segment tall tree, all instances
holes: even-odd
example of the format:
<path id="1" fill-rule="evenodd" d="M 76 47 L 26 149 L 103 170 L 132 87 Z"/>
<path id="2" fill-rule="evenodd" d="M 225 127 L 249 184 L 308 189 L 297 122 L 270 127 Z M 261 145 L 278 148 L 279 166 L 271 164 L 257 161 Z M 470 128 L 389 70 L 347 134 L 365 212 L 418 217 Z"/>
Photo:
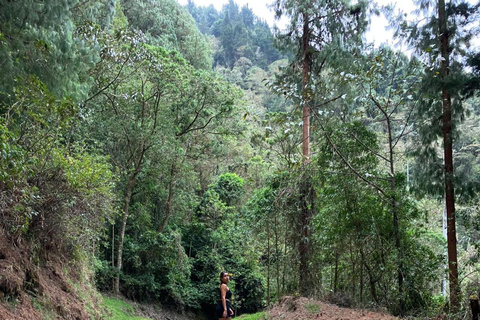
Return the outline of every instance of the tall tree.
<path id="1" fill-rule="evenodd" d="M 364 96 L 358 100 L 366 102 L 367 115 L 373 118 L 365 121 L 374 127 L 377 120 L 382 126 L 371 128 L 385 133 L 385 152 L 377 152 L 367 148 L 368 152 L 372 152 L 380 160 L 385 164 L 389 185 L 378 187 L 389 208 L 392 216 L 393 236 L 395 241 L 398 291 L 398 313 L 404 314 L 406 306 L 406 297 L 404 279 L 408 277 L 406 270 L 404 258 L 405 254 L 404 234 L 405 227 L 401 225 L 405 220 L 402 214 L 404 202 L 401 198 L 401 188 L 398 187 L 400 176 L 398 172 L 400 148 L 406 144 L 406 138 L 410 132 L 413 111 L 416 106 L 413 96 L 418 89 L 422 71 L 420 62 L 415 58 L 408 60 L 403 54 L 393 52 L 389 47 L 384 47 L 371 53 L 369 57 L 370 63 L 362 63 L 363 72 L 364 76 L 359 77 L 357 90 Z M 362 145 L 364 144 L 357 136 L 352 137 Z M 354 78 L 344 74 L 344 79 Z"/>
<path id="2" fill-rule="evenodd" d="M 297 54 L 296 58 L 292 63 L 292 70 L 300 70 L 301 83 L 298 102 L 302 112 L 302 161 L 305 170 L 310 162 L 311 155 L 310 136 L 310 126 L 311 110 L 321 106 L 312 104 L 322 93 L 317 88 L 322 86 L 321 73 L 325 64 L 328 59 L 326 54 L 344 50 L 352 40 L 359 40 L 358 36 L 363 32 L 365 12 L 365 3 L 361 2 L 354 7 L 350 6 L 348 1 L 319 1 L 305 0 L 301 1 L 283 0 L 278 0 L 274 3 L 277 19 L 285 15 L 290 19 L 290 23 L 285 33 L 277 32 L 277 37 L 285 45 L 296 48 Z M 308 257 L 310 249 L 309 223 L 314 213 L 314 191 L 306 170 L 300 187 L 301 209 L 301 221 L 300 230 L 301 238 L 298 249 L 300 257 L 299 282 L 300 292 L 305 295 L 309 294 L 309 278 Z M 287 87 L 290 89 L 297 80 L 293 71 L 293 78 Z"/>
<path id="3" fill-rule="evenodd" d="M 110 52 L 106 50 L 102 61 L 96 66 L 96 86 L 99 90 L 87 101 L 96 103 L 101 107 L 98 111 L 97 121 L 103 123 L 107 131 L 97 130 L 98 138 L 102 140 L 107 152 L 116 166 L 121 170 L 124 181 L 123 209 L 119 232 L 119 242 L 117 250 L 117 269 L 121 272 L 123 262 L 122 258 L 126 224 L 129 214 L 131 198 L 138 176 L 143 170 L 152 148 L 162 141 L 157 138 L 162 120 L 162 107 L 167 96 L 172 92 L 166 89 L 172 80 L 171 75 L 175 75 L 172 62 L 165 56 L 155 55 L 141 45 L 122 51 L 122 46 L 110 48 Z M 118 273 L 115 280 L 114 292 L 118 294 L 120 274 Z M 159 68 L 157 63 L 164 63 L 163 68 Z"/>
<path id="4" fill-rule="evenodd" d="M 165 158 L 172 162 L 167 161 L 169 186 L 168 197 L 165 201 L 165 216 L 157 228 L 162 231 L 167 224 L 172 211 L 173 192 L 175 183 L 178 161 L 176 152 L 181 152 L 179 145 L 183 137 L 211 129 L 230 115 L 237 96 L 234 90 L 210 72 L 195 70 L 175 51 L 169 52 L 162 48 L 145 44 L 146 40 L 140 33 L 126 32 L 119 32 L 107 36 L 102 53 L 102 60 L 92 72 L 95 76 L 95 84 L 93 94 L 85 101 L 92 111 L 92 136 L 102 142 L 106 153 L 110 155 L 112 162 L 119 170 L 121 174 L 123 194 L 123 206 L 119 230 L 117 254 L 117 265 L 118 273 L 115 280 L 114 291 L 119 293 L 120 273 L 123 263 L 123 250 L 127 221 L 130 214 L 132 196 L 140 175 L 145 172 L 146 167 L 161 163 L 160 161 L 153 161 L 152 157 L 159 157 L 162 148 L 168 148 L 173 155 Z M 102 122 L 101 128 L 95 125 Z"/>
<path id="5" fill-rule="evenodd" d="M 453 179 L 454 177 L 453 154 L 452 110 L 452 106 L 450 89 L 447 83 L 450 70 L 450 39 L 449 32 L 447 29 L 447 21 L 445 0 L 438 0 L 438 18 L 440 42 L 440 49 L 441 65 L 440 70 L 441 78 L 442 116 L 443 128 L 442 128 L 444 156 L 444 176 L 445 198 L 445 205 L 447 217 L 447 237 L 449 276 L 450 294 L 450 304 L 456 310 L 459 306 L 459 292 L 458 273 L 457 246 L 455 215 L 455 203 Z"/>
<path id="6" fill-rule="evenodd" d="M 400 30 L 406 33 L 408 42 L 414 46 L 420 56 L 424 58 L 427 66 L 423 80 L 423 87 L 418 96 L 421 102 L 416 114 L 419 119 L 419 128 L 421 143 L 419 153 L 423 162 L 428 164 L 425 168 L 427 172 L 434 175 L 435 179 L 428 179 L 444 186 L 442 190 L 435 188 L 438 193 L 443 193 L 447 218 L 447 242 L 450 303 L 452 310 L 457 310 L 459 306 L 459 293 L 455 205 L 455 177 L 453 148 L 458 125 L 464 118 L 465 114 L 462 102 L 462 93 L 468 82 L 463 63 L 471 39 L 478 27 L 478 21 L 474 18 L 479 5 L 472 6 L 465 2 L 456 4 L 443 0 L 433 3 L 426 0 L 418 1 L 420 11 L 427 17 L 426 22 L 408 24 L 404 23 Z M 442 141 L 443 158 L 438 156 L 434 144 L 440 137 Z M 420 125 L 427 122 L 428 126 Z"/>

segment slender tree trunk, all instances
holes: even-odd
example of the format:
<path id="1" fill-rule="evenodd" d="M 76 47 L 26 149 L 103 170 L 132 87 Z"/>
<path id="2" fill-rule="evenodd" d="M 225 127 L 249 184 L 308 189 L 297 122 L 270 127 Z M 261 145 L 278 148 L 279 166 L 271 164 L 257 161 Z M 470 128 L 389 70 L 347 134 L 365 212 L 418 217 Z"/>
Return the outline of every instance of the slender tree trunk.
<path id="1" fill-rule="evenodd" d="M 289 229 L 288 228 L 288 222 L 286 221 L 285 231 L 284 244 L 284 248 L 283 265 L 282 284 L 282 293 L 286 292 L 286 272 L 287 260 L 290 260 L 286 258 L 288 253 L 287 248 L 287 233 Z"/>
<path id="2" fill-rule="evenodd" d="M 455 211 L 454 189 L 453 182 L 454 169 L 453 164 L 453 148 L 451 98 L 447 85 L 447 80 L 449 73 L 449 36 L 447 28 L 447 20 L 445 6 L 445 0 L 439 0 L 438 4 L 439 24 L 441 43 L 441 52 L 442 58 L 441 65 L 442 87 L 443 119 L 444 166 L 445 199 L 447 215 L 447 237 L 448 259 L 449 277 L 450 299 L 450 304 L 453 311 L 458 310 L 459 306 L 459 297 L 458 274 L 457 257 Z"/>
<path id="3" fill-rule="evenodd" d="M 170 170 L 169 194 L 167 200 L 165 204 L 165 216 L 158 230 L 159 232 L 163 232 L 166 227 L 168 223 L 168 221 L 173 211 L 174 187 L 175 189 L 176 183 L 176 167 L 175 163 L 172 163 Z"/>
<path id="4" fill-rule="evenodd" d="M 336 293 L 337 293 L 338 281 L 338 274 L 339 256 L 340 256 L 338 250 L 336 250 L 335 253 L 335 264 L 334 275 L 333 292 Z"/>
<path id="5" fill-rule="evenodd" d="M 271 253 L 270 244 L 270 224 L 268 218 L 267 220 L 267 306 L 271 305 L 270 304 L 270 290 L 271 292 L 270 283 L 270 275 L 271 277 L 270 270 Z"/>
<path id="6" fill-rule="evenodd" d="M 123 247 L 125 234 L 126 224 L 129 213 L 129 209 L 132 192 L 136 179 L 137 171 L 130 174 L 127 184 L 126 189 L 124 200 L 124 205 L 121 224 L 119 233 L 119 237 L 117 253 L 117 273 L 115 278 L 114 289 L 114 294 L 119 294 L 119 290 L 120 274 L 123 264 L 122 255 L 123 257 Z"/>
<path id="7" fill-rule="evenodd" d="M 274 228 L 275 245 L 276 265 L 276 277 L 277 297 L 281 296 L 280 295 L 280 256 L 279 252 L 278 235 L 278 220 L 276 210 L 275 211 L 274 222 L 275 230 Z"/>
<path id="8" fill-rule="evenodd" d="M 303 134 L 302 145 L 303 163 L 308 164 L 310 160 L 310 99 L 311 93 L 308 87 L 310 80 L 311 69 L 312 61 L 312 55 L 310 45 L 310 36 L 309 17 L 307 13 L 303 13 L 304 20 L 302 40 L 302 52 L 303 56 L 302 67 L 302 96 L 303 104 L 302 108 L 303 118 L 303 129 L 302 136 Z"/>
<path id="9" fill-rule="evenodd" d="M 354 298 L 355 300 L 356 292 L 356 273 L 357 275 L 356 267 L 355 252 L 355 248 L 352 237 L 351 239 L 350 237 L 350 243 L 349 248 L 350 254 L 351 270 L 352 274 L 351 281 L 351 292 L 352 298 Z"/>
<path id="10" fill-rule="evenodd" d="M 363 252 L 362 253 L 362 259 L 363 265 L 365 268 L 366 269 L 369 280 L 370 290 L 372 297 L 377 304 L 379 301 L 376 290 L 376 281 L 373 275 L 373 273 L 367 262 L 364 257 Z"/>
<path id="11" fill-rule="evenodd" d="M 303 118 L 302 146 L 303 162 L 305 169 L 300 187 L 301 213 L 301 217 L 299 249 L 300 258 L 299 279 L 299 289 L 301 295 L 306 296 L 310 295 L 311 283 L 311 279 L 308 266 L 309 261 L 310 245 L 311 242 L 310 237 L 309 223 L 313 214 L 313 187 L 306 171 L 306 167 L 310 161 L 310 99 L 311 93 L 308 87 L 310 80 L 312 57 L 310 45 L 310 36 L 309 17 L 307 13 L 303 14 L 304 23 L 303 27 L 302 46 L 303 61 L 302 62 L 302 98 L 303 104 L 302 108 Z"/>
<path id="12" fill-rule="evenodd" d="M 401 243 L 401 238 L 399 228 L 399 216 L 396 195 L 395 169 L 394 166 L 394 149 L 392 131 L 392 127 L 390 119 L 386 112 L 385 113 L 386 121 L 388 133 L 389 153 L 390 175 L 390 190 L 391 194 L 390 199 L 390 204 L 392 212 L 393 222 L 393 229 L 394 233 L 395 245 L 397 252 L 397 279 L 399 290 L 399 311 L 400 315 L 403 315 L 405 310 L 404 287 L 403 262 L 403 249 Z"/>
<path id="13" fill-rule="evenodd" d="M 115 249 L 114 251 L 115 245 L 115 224 L 112 224 L 112 240 L 111 247 L 112 249 L 111 254 L 112 256 L 111 265 L 113 269 L 115 266 Z"/>
<path id="14" fill-rule="evenodd" d="M 115 224 L 113 224 L 112 227 L 112 236 L 111 251 L 111 255 L 112 255 L 111 259 L 111 263 L 112 269 L 115 268 Z M 116 278 L 115 276 L 112 280 L 112 286 L 113 290 L 115 290 L 116 282 Z"/>
<path id="15" fill-rule="evenodd" d="M 354 245 L 353 240 L 350 236 L 349 241 L 349 248 L 351 267 L 351 295 L 354 299 L 356 292 L 356 262 L 354 256 Z M 344 192 L 346 201 L 345 202 L 345 207 L 347 212 L 351 212 L 358 215 L 356 208 L 356 199 L 354 195 L 352 195 L 349 189 L 345 187 Z M 357 224 L 355 221 L 355 225 L 357 228 Z"/>
<path id="16" fill-rule="evenodd" d="M 364 259 L 363 250 L 364 249 L 360 248 L 360 257 L 361 261 L 360 266 L 360 293 L 359 300 L 360 298 L 360 303 L 363 303 L 363 299 L 364 283 Z"/>
<path id="17" fill-rule="evenodd" d="M 311 246 L 311 241 L 310 222 L 313 215 L 313 190 L 312 183 L 304 171 L 304 181 L 302 181 L 300 193 L 301 199 L 301 226 L 299 244 L 300 261 L 299 276 L 299 284 L 300 294 L 304 296 L 309 296 L 312 286 L 310 273 L 308 264 L 310 260 Z"/>

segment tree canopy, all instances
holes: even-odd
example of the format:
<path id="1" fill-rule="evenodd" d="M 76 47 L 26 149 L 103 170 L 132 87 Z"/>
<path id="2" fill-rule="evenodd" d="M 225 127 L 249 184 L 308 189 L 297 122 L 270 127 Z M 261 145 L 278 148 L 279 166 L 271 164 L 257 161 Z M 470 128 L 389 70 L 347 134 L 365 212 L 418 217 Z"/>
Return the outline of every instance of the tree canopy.
<path id="1" fill-rule="evenodd" d="M 271 13 L 289 20 L 284 30 L 272 28 L 250 8 L 229 0 L 220 11 L 188 1 L 185 7 L 173 0 L 0 1 L 0 269 L 0 317 L 14 309 L 22 318 L 30 311 L 33 317 L 63 318 L 69 316 L 82 319 L 99 317 L 97 293 L 113 293 L 143 303 L 156 303 L 181 311 L 212 318 L 218 298 L 219 272 L 230 271 L 235 314 L 259 312 L 287 295 L 302 295 L 349 307 L 384 308 L 394 315 L 432 317 L 447 311 L 452 318 L 467 313 L 463 297 L 478 293 L 480 232 L 478 201 L 480 169 L 479 93 L 478 4 L 419 1 L 417 21 L 384 7 L 381 12 L 391 18 L 396 38 L 414 51 L 410 55 L 386 45 L 375 47 L 364 39 L 370 18 L 381 10 L 364 1 L 276 0 Z"/>

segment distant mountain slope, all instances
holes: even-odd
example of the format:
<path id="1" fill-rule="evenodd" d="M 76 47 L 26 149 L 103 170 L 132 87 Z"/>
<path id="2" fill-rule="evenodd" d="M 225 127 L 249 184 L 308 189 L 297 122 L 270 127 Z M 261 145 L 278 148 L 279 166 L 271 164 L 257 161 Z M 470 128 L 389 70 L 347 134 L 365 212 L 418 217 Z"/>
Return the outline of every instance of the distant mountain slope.
<path id="1" fill-rule="evenodd" d="M 267 23 L 255 15 L 251 9 L 247 6 L 240 7 L 232 0 L 227 3 L 219 13 L 211 4 L 209 7 L 197 6 L 190 0 L 186 7 L 194 19 L 200 31 L 207 35 L 212 35 L 216 38 L 214 53 L 214 66 L 223 66 L 232 69 L 237 61 L 242 58 L 247 58 L 256 66 L 260 67 L 265 70 L 271 63 L 286 56 L 274 47 L 274 39 L 273 34 Z"/>

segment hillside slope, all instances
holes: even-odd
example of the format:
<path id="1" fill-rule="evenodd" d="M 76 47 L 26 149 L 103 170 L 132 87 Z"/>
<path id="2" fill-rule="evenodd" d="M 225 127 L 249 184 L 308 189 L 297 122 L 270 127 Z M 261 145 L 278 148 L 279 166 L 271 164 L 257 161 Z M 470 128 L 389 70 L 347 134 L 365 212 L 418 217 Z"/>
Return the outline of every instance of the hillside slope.
<path id="1" fill-rule="evenodd" d="M 356 309 L 344 308 L 331 304 L 310 299 L 301 297 L 286 296 L 281 299 L 279 303 L 274 306 L 267 314 L 269 319 L 296 320 L 307 320 L 318 319 L 333 320 L 337 319 L 348 320 L 393 320 L 398 318 L 385 313 Z"/>
<path id="2" fill-rule="evenodd" d="M 36 262 L 34 250 L 25 241 L 6 238 L 5 231 L 0 229 L 0 320 L 31 320 L 51 318 L 56 319 L 97 319 L 101 318 L 101 306 L 102 302 L 92 289 L 79 284 L 79 276 L 73 274 L 67 262 L 54 255 L 42 258 L 43 263 Z"/>

